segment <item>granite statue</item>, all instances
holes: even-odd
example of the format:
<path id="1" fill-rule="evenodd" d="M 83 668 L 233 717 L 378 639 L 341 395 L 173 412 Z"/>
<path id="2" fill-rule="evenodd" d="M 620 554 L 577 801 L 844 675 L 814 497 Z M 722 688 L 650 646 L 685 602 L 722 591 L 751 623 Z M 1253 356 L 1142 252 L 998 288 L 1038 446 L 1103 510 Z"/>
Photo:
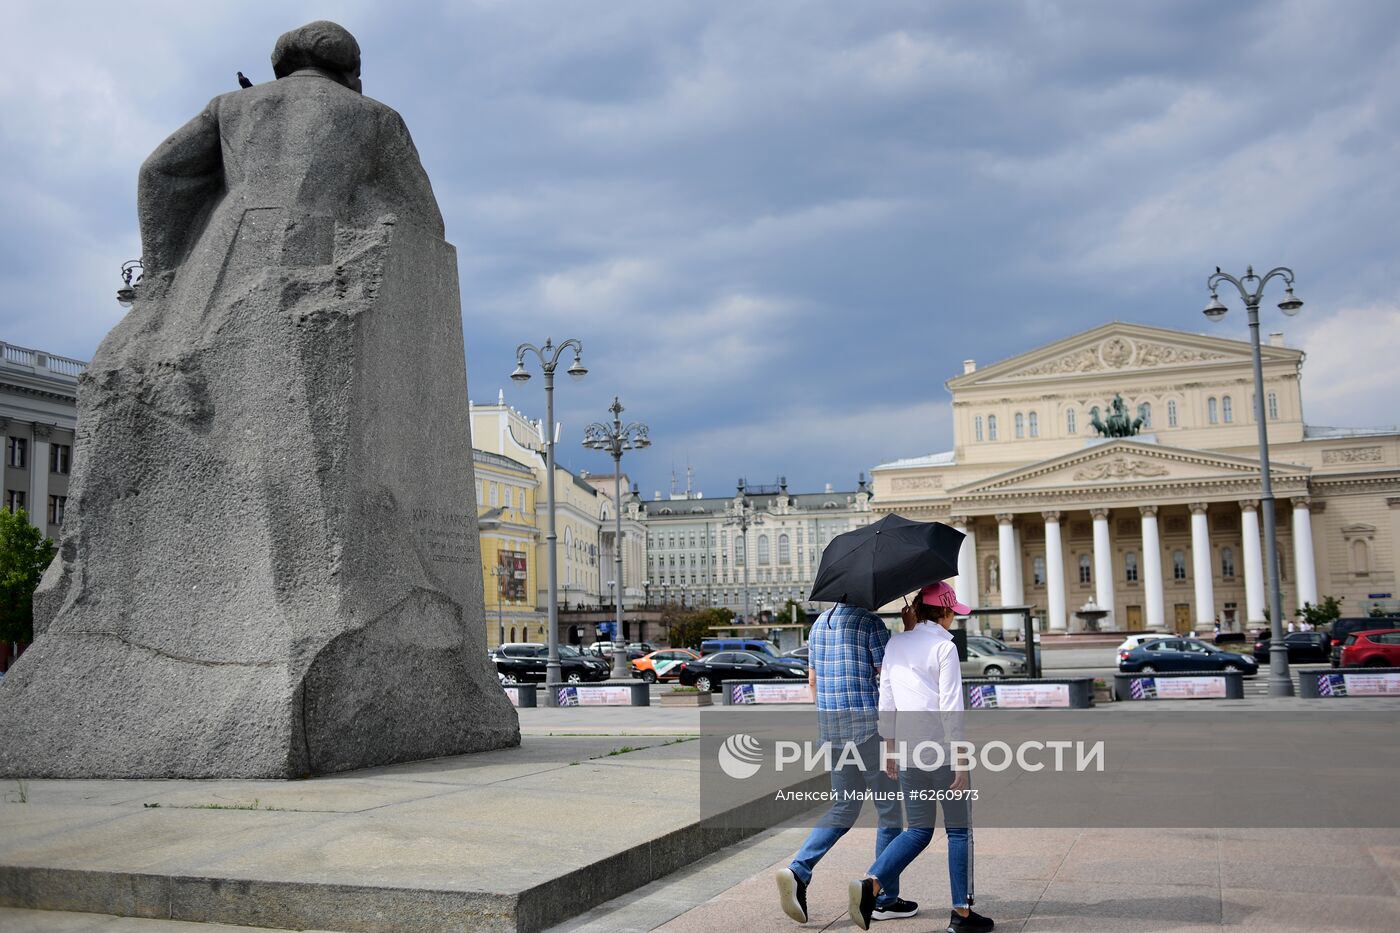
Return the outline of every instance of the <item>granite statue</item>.
<path id="1" fill-rule="evenodd" d="M 0 685 L 0 774 L 37 777 L 292 777 L 517 745 L 519 724 L 487 657 L 456 258 L 428 178 L 400 114 L 361 93 L 359 44 L 343 27 L 319 20 L 281 36 L 271 56 L 276 80 L 219 96 L 151 153 L 139 172 L 138 207 L 145 270 L 131 311 L 105 338 L 80 383 L 75 467 L 60 550 L 36 594 L 36 640 Z"/>

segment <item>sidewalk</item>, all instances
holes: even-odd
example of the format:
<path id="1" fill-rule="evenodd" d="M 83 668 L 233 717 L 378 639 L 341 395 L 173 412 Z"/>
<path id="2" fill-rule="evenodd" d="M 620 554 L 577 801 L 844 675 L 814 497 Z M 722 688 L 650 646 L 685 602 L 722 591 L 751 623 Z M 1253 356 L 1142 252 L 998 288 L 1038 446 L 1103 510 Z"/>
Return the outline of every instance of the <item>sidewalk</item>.
<path id="1" fill-rule="evenodd" d="M 1392 931 L 1400 928 L 1400 830 L 1142 830 L 984 829 L 976 832 L 976 910 L 995 919 L 999 932 L 1100 931 L 1115 933 L 1156 933 L 1232 929 L 1283 931 Z M 855 930 L 846 913 L 846 881 L 862 876 L 872 856 L 873 830 L 852 830 L 818 867 L 809 892 L 810 923 L 791 924 L 778 908 L 773 873 L 786 864 L 806 833 L 802 828 L 774 829 L 555 928 L 550 933 L 706 933 L 710 931 Z M 881 933 L 937 933 L 948 921 L 946 838 L 941 832 L 903 878 L 901 893 L 925 908 L 917 918 L 874 924 Z"/>

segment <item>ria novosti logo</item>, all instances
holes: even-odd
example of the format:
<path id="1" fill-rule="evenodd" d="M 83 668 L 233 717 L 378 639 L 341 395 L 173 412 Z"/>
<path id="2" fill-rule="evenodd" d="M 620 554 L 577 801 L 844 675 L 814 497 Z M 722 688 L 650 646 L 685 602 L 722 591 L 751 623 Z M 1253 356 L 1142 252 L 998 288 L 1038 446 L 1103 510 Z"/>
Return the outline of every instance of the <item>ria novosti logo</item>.
<path id="1" fill-rule="evenodd" d="M 791 765 L 808 772 L 820 769 L 830 771 L 853 766 L 863 771 L 885 767 L 891 760 L 902 769 L 936 770 L 946 766 L 955 771 L 967 771 L 982 768 L 995 773 L 1012 769 L 1032 773 L 1047 770 L 1058 772 L 1105 771 L 1106 746 L 1104 741 L 1025 741 L 1014 746 L 1002 741 L 989 741 L 978 745 L 968 741 L 902 743 L 894 750 L 882 749 L 876 762 L 864 762 L 857 743 L 802 742 L 781 740 L 774 743 L 774 770 L 781 773 Z M 749 733 L 735 733 L 726 738 L 716 752 L 720 768 L 730 779 L 745 780 L 757 774 L 766 762 L 762 744 Z"/>
<path id="2" fill-rule="evenodd" d="M 724 773 L 731 778 L 738 780 L 750 778 L 760 770 L 763 760 L 762 748 L 758 740 L 749 734 L 738 733 L 730 736 L 720 746 L 717 755 L 720 766 Z"/>

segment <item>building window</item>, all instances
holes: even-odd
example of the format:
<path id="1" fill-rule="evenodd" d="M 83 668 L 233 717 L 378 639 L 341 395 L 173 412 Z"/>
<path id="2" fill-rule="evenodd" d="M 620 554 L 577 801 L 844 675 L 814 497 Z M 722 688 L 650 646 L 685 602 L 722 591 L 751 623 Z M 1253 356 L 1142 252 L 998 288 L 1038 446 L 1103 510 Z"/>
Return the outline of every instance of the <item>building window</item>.
<path id="1" fill-rule="evenodd" d="M 1038 556 L 1034 558 L 1032 565 L 1033 579 L 1034 585 L 1041 586 L 1045 584 L 1045 571 L 1046 567 L 1044 558 Z"/>
<path id="2" fill-rule="evenodd" d="M 1173 400 L 1167 402 L 1168 427 L 1174 428 L 1178 426 L 1177 403 Z"/>
<path id="3" fill-rule="evenodd" d="M 9 467 L 20 469 L 27 468 L 27 452 L 28 442 L 25 438 L 9 437 L 7 451 L 7 462 Z"/>
<path id="4" fill-rule="evenodd" d="M 1079 558 L 1079 582 L 1082 584 L 1088 584 L 1092 582 L 1092 570 L 1090 557 L 1086 554 L 1081 554 Z"/>
<path id="5" fill-rule="evenodd" d="M 741 536 L 737 536 L 734 543 L 735 567 L 745 566 L 746 554 L 745 539 Z"/>
<path id="6" fill-rule="evenodd" d="M 988 437 L 990 441 L 997 441 L 997 419 L 995 415 L 990 415 L 987 420 L 988 422 Z"/>
<path id="7" fill-rule="evenodd" d="M 1150 429 L 1152 426 L 1152 410 L 1150 402 L 1143 402 L 1140 406 L 1140 411 L 1143 422 L 1143 427 Z"/>
<path id="8" fill-rule="evenodd" d="M 760 566 L 767 566 L 770 562 L 770 549 L 768 536 L 765 534 L 758 537 L 758 562 Z"/>
<path id="9" fill-rule="evenodd" d="M 790 542 L 790 537 L 786 534 L 781 534 L 778 540 L 778 558 L 780 564 L 787 565 L 791 563 Z"/>
<path id="10" fill-rule="evenodd" d="M 1218 417 L 1217 400 L 1214 396 L 1207 399 L 1208 423 L 1213 424 L 1218 423 Z"/>
<path id="11" fill-rule="evenodd" d="M 1066 425 L 1068 434 L 1077 434 L 1076 412 L 1073 408 L 1066 411 Z"/>
<path id="12" fill-rule="evenodd" d="M 1187 579 L 1186 559 L 1184 551 L 1180 550 L 1175 550 L 1172 555 L 1173 567 L 1173 576 L 1174 580 L 1183 580 Z"/>
<path id="13" fill-rule="evenodd" d="M 488 482 L 489 498 L 490 506 L 494 508 L 498 506 L 499 502 L 498 484 Z"/>
<path id="14" fill-rule="evenodd" d="M 5 495 L 5 507 L 13 513 L 25 508 L 25 492 L 17 490 L 8 490 Z"/>
<path id="15" fill-rule="evenodd" d="M 1025 437 L 1025 430 L 1024 417 L 1022 413 L 1018 412 L 1014 414 L 1014 430 L 1016 439 L 1021 439 Z"/>
<path id="16" fill-rule="evenodd" d="M 1235 577 L 1235 562 L 1232 548 L 1226 547 L 1220 551 L 1221 567 L 1221 576 L 1228 579 Z"/>
<path id="17" fill-rule="evenodd" d="M 1223 421 L 1226 423 L 1232 423 L 1233 419 L 1233 415 L 1232 400 L 1231 396 L 1227 395 L 1222 397 L 1222 403 Z"/>
<path id="18" fill-rule="evenodd" d="M 70 445 L 52 444 L 50 448 L 50 469 L 52 473 L 65 474 L 70 473 L 71 457 L 71 449 Z"/>
<path id="19" fill-rule="evenodd" d="M 1137 583 L 1139 578 L 1138 565 L 1138 559 L 1136 553 L 1131 551 L 1124 554 L 1125 577 L 1127 583 Z"/>
<path id="20" fill-rule="evenodd" d="M 1279 416 L 1278 400 L 1276 392 L 1269 392 L 1266 397 L 1269 420 L 1277 420 Z"/>
<path id="21" fill-rule="evenodd" d="M 1365 540 L 1359 539 L 1353 541 L 1351 548 L 1352 556 L 1353 573 L 1359 575 L 1369 575 L 1369 548 Z"/>
<path id="22" fill-rule="evenodd" d="M 1029 421 L 1029 436 L 1035 438 L 1039 436 L 1038 419 L 1038 414 L 1035 412 L 1030 412 L 1028 417 Z"/>
<path id="23" fill-rule="evenodd" d="M 979 442 L 984 440 L 983 431 L 983 417 L 979 415 L 974 417 L 975 440 Z"/>
<path id="24" fill-rule="evenodd" d="M 63 523 L 66 504 L 66 496 L 54 495 L 48 496 L 48 523 L 54 525 L 60 525 Z"/>

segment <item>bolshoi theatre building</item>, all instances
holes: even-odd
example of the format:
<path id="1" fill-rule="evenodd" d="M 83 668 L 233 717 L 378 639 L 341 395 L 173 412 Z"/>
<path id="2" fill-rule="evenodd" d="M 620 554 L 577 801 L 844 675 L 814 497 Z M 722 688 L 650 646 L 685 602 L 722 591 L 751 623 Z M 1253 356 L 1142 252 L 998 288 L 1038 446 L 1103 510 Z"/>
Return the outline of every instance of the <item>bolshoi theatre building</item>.
<path id="1" fill-rule="evenodd" d="M 966 360 L 963 373 L 945 383 L 952 395 L 953 450 L 883 464 L 873 469 L 875 511 L 949 523 L 966 532 L 955 587 L 970 606 L 1035 605 L 1045 632 L 1082 631 L 1079 608 L 1107 609 L 1099 629 L 1209 632 L 1217 620 L 1226 631 L 1263 625 L 1268 603 L 1261 533 L 1261 482 L 1250 343 L 1116 321 L 983 368 Z M 1261 350 L 1284 610 L 1341 596 L 1344 616 L 1400 607 L 1400 430 L 1306 425 L 1299 379 L 1305 355 L 1272 334 Z M 1129 437 L 1104 437 L 1094 424 L 1108 422 L 1117 398 L 1138 431 Z"/>

